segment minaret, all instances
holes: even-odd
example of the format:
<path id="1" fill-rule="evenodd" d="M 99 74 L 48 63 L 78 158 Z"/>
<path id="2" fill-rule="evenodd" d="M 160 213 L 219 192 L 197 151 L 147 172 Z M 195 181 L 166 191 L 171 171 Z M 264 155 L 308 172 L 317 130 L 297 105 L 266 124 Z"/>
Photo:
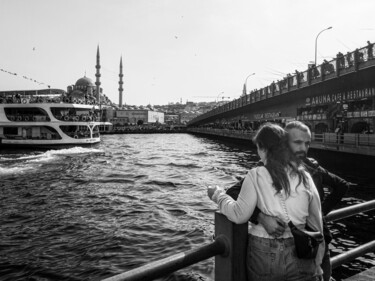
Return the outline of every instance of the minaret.
<path id="1" fill-rule="evenodd" d="M 121 109 L 122 105 L 123 89 L 123 74 L 122 59 L 122 55 L 120 61 L 120 65 L 119 82 L 119 106 Z"/>
<path id="2" fill-rule="evenodd" d="M 100 75 L 101 77 L 100 70 L 101 66 L 100 65 L 100 58 L 99 49 L 99 45 L 98 45 L 97 49 L 97 53 L 96 70 L 96 75 L 95 73 L 96 79 L 96 83 L 95 81 L 96 89 L 96 94 L 97 102 L 101 104 L 100 97 L 100 84 L 101 86 L 100 79 Z"/>

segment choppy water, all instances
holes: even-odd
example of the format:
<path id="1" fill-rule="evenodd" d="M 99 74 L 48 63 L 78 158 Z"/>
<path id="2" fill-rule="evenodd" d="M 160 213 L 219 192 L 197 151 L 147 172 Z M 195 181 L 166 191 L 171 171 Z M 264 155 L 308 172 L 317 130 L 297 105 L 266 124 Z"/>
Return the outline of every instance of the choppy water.
<path id="1" fill-rule="evenodd" d="M 217 206 L 206 197 L 206 186 L 215 184 L 230 185 L 236 181 L 236 176 L 243 176 L 259 159 L 252 148 L 242 145 L 198 137 L 186 134 L 157 135 L 114 135 L 102 136 L 102 143 L 92 148 L 74 148 L 44 151 L 0 151 L 0 280 L 99 280 L 122 272 L 156 259 L 161 258 L 211 242 L 214 230 L 213 213 Z M 336 239 L 332 246 L 333 253 L 336 254 L 375 238 L 373 214 L 367 213 L 338 223 L 332 226 Z M 349 193 L 342 206 L 349 205 L 375 198 L 375 188 L 372 183 L 371 174 L 349 174 L 335 166 L 337 172 L 362 183 L 358 189 Z M 213 280 L 214 262 L 210 258 L 161 280 Z M 357 261 L 335 271 L 336 279 L 374 265 L 374 254 L 369 254 Z"/>

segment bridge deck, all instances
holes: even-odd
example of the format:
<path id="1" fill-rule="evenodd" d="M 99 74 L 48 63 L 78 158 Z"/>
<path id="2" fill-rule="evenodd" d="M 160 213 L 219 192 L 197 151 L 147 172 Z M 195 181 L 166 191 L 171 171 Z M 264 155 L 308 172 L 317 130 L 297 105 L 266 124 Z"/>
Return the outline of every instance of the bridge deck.
<path id="1" fill-rule="evenodd" d="M 373 267 L 371 268 L 366 270 L 360 273 L 346 279 L 344 280 L 347 281 L 371 281 L 375 280 L 375 267 Z"/>

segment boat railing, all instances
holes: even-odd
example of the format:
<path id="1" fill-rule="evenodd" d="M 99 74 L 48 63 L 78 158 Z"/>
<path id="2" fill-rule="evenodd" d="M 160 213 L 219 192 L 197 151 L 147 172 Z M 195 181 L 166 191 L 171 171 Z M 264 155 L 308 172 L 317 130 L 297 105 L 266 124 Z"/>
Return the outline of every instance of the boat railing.
<path id="1" fill-rule="evenodd" d="M 50 117 L 46 115 L 42 115 L 22 114 L 18 114 L 16 115 L 6 115 L 6 116 L 9 121 L 22 122 L 36 122 L 51 121 Z M 85 115 L 66 115 L 60 116 L 54 115 L 54 118 L 61 121 L 70 122 L 84 122 L 99 121 L 99 117 L 95 116 Z"/>
<path id="2" fill-rule="evenodd" d="M 6 116 L 9 121 L 16 122 L 38 122 L 51 121 L 49 116 L 47 115 L 41 115 L 23 114 L 17 114 L 15 115 L 6 115 Z"/>
<path id="3" fill-rule="evenodd" d="M 0 104 L 20 104 L 47 103 L 63 103 L 78 104 L 93 105 L 97 104 L 96 101 L 90 98 L 80 98 L 56 97 L 45 97 L 41 96 L 21 97 L 15 97 L 10 96 L 6 97 L 0 98 Z"/>
<path id="4" fill-rule="evenodd" d="M 89 122 L 94 121 L 98 118 L 94 116 L 89 114 L 74 114 L 56 115 L 54 113 L 54 117 L 57 119 L 61 121 L 70 122 Z"/>
<path id="5" fill-rule="evenodd" d="M 16 122 L 40 122 L 51 121 L 50 117 L 47 115 L 18 114 L 16 115 L 6 115 L 6 116 L 9 121 Z M 68 122 L 90 122 L 95 121 L 99 122 L 99 117 L 91 115 L 62 115 L 58 116 L 56 115 L 52 115 L 58 120 Z"/>
<path id="6" fill-rule="evenodd" d="M 257 281 L 255 280 L 248 280 L 246 276 L 246 258 L 248 230 L 248 223 L 242 224 L 236 224 L 231 222 L 222 214 L 215 212 L 215 238 L 214 242 L 208 244 L 186 252 L 181 252 L 176 254 L 147 264 L 120 274 L 105 279 L 102 281 L 122 281 L 153 280 L 212 257 L 215 257 L 215 281 Z M 375 210 L 375 200 L 369 201 L 333 211 L 326 216 L 326 221 L 331 222 L 365 212 Z M 375 250 L 375 240 L 365 244 L 331 258 L 332 267 L 335 268 L 365 254 Z"/>

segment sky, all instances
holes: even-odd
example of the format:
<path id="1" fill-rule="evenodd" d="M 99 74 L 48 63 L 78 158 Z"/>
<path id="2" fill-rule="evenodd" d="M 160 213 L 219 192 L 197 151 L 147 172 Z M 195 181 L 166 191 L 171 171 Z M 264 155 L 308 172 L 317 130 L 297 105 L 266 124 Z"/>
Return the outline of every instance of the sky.
<path id="1" fill-rule="evenodd" d="M 101 84 L 104 93 L 115 103 L 119 103 L 119 63 L 122 56 L 123 64 L 124 83 L 123 101 L 128 105 L 164 105 L 170 103 L 193 101 L 198 102 L 228 101 L 240 97 L 245 83 L 248 91 L 264 87 L 296 70 L 304 71 L 315 58 L 315 42 L 317 38 L 317 63 L 332 59 L 339 52 L 345 53 L 367 45 L 367 41 L 375 42 L 375 21 L 373 15 L 375 0 L 235 0 L 20 0 L 0 0 L 0 91 L 42 89 L 47 87 L 65 89 L 85 75 L 95 81 L 97 46 L 100 50 Z M 332 26 L 332 29 L 323 31 L 318 37 L 319 32 Z"/>

